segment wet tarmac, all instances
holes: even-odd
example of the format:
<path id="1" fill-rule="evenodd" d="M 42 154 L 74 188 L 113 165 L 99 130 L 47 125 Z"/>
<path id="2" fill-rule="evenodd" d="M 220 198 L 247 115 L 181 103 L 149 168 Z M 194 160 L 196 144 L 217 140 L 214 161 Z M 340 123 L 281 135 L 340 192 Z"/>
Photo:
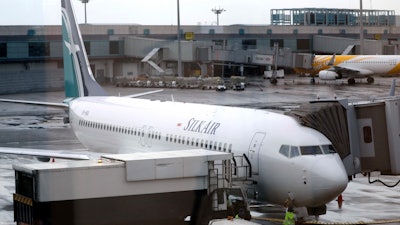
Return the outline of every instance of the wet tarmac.
<path id="1" fill-rule="evenodd" d="M 352 100 L 367 100 L 388 95 L 392 78 L 377 78 L 375 84 L 371 85 L 360 83 L 355 86 L 348 86 L 341 81 L 320 82 L 316 85 L 309 85 L 309 78 L 288 77 L 283 80 L 279 80 L 277 85 L 271 85 L 268 80 L 258 79 L 251 80 L 245 91 L 236 91 L 230 90 L 223 92 L 217 92 L 213 90 L 183 89 L 163 89 L 165 91 L 142 97 L 150 99 L 167 101 L 172 100 L 184 102 L 190 102 L 267 109 L 279 111 L 285 111 L 295 107 L 304 102 L 319 99 L 348 98 Z M 46 149 L 85 150 L 75 137 L 68 125 L 63 124 L 62 119 L 65 114 L 63 110 L 39 106 L 31 106 L 8 103 L 0 103 L 0 146 L 11 147 L 24 147 Z M 344 200 L 343 207 L 339 210 L 337 202 L 333 201 L 327 205 L 329 213 L 319 217 L 319 221 L 333 223 L 358 223 L 363 222 L 372 224 L 376 221 L 381 221 L 390 224 L 400 224 L 396 222 L 388 223 L 388 220 L 400 219 L 398 213 L 400 209 L 400 187 L 388 188 L 379 183 L 369 184 L 366 176 L 358 175 L 349 184 L 343 195 Z M 12 168 L 12 163 L 27 163 L 36 162 L 36 158 L 28 157 L 20 157 L 9 155 L 0 155 L 0 225 L 13 224 L 13 216 L 12 195 L 14 191 L 14 172 Z M 284 207 L 272 205 L 255 205 L 252 209 L 252 214 L 255 222 L 263 224 L 279 224 L 278 220 L 284 218 Z M 37 93 L 6 95 L 0 96 L 2 98 L 19 99 L 41 101 L 62 102 L 64 98 L 64 92 L 52 92 L 48 93 Z M 123 96 L 153 90 L 144 88 L 116 88 L 108 85 L 107 90 L 110 94 Z M 370 179 L 379 178 L 391 184 L 396 183 L 400 176 L 384 176 L 376 175 Z M 310 220 L 315 219 L 311 217 L 305 219 Z M 400 89 L 396 88 L 398 94 Z"/>

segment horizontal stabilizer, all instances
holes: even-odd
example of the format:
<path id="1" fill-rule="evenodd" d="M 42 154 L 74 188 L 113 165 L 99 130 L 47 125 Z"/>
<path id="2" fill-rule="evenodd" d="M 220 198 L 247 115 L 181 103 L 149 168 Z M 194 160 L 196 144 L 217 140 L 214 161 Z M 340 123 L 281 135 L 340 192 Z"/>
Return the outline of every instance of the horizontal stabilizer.
<path id="1" fill-rule="evenodd" d="M 60 103 L 46 102 L 34 101 L 22 100 L 4 99 L 0 99 L 0 102 L 4 102 L 17 103 L 26 104 L 37 105 L 48 106 L 62 108 L 68 108 L 68 105 L 64 103 Z"/>

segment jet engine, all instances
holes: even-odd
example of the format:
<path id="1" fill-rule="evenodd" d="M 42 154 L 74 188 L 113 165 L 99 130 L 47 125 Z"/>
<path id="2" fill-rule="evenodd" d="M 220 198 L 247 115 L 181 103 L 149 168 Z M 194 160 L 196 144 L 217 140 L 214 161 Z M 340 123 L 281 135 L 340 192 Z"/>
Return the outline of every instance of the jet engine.
<path id="1" fill-rule="evenodd" d="M 334 80 L 338 78 L 340 76 L 335 72 L 333 71 L 323 70 L 321 71 L 320 71 L 318 75 L 321 80 Z"/>

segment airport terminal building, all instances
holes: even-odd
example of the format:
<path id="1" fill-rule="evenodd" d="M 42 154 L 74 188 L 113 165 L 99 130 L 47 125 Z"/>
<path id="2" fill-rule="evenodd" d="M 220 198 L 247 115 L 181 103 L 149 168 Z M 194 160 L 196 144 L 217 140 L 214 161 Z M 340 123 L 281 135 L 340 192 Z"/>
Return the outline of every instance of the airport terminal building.
<path id="1" fill-rule="evenodd" d="M 346 50 L 350 54 L 360 54 L 360 31 L 362 30 L 364 38 L 364 54 L 398 54 L 400 28 L 393 10 L 364 10 L 362 18 L 359 10 L 305 8 L 301 9 L 271 9 L 271 25 L 245 25 L 209 26 L 201 25 L 180 27 L 180 36 L 178 41 L 178 26 L 140 25 L 136 24 L 116 25 L 82 24 L 80 26 L 93 72 L 99 82 L 113 82 L 120 77 L 134 77 L 139 75 L 154 76 L 166 75 L 177 76 L 178 70 L 178 61 L 182 62 L 182 77 L 199 76 L 208 77 L 260 75 L 273 66 L 289 69 L 295 67 L 310 68 L 312 54 L 340 54 Z M 14 93 L 24 91 L 60 90 L 63 86 L 63 71 L 61 26 L 0 26 L 0 53 L 1 71 L 0 93 Z M 360 27 L 361 17 L 364 22 Z"/>

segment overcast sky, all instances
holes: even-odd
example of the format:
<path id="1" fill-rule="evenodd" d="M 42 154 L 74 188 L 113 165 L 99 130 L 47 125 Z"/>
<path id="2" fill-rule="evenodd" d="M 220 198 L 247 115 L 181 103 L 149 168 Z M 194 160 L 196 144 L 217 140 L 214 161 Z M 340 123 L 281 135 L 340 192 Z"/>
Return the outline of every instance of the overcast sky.
<path id="1" fill-rule="evenodd" d="M 243 24 L 261 24 L 265 25 L 270 23 L 270 9 L 318 7 L 316 8 L 359 8 L 360 0 L 196 0 L 180 0 L 180 19 L 182 25 L 215 25 L 218 17 L 210 10 L 214 8 L 227 10 L 218 16 L 220 25 Z M 99 24 L 129 24 L 158 25 L 177 25 L 177 0 L 90 0 L 87 6 L 87 17 L 88 23 Z M 60 0 L 13 0 L 3 3 L 0 9 L 0 25 L 48 25 L 61 24 Z M 400 13 L 400 0 L 363 0 L 363 9 L 395 10 L 397 15 Z M 78 18 L 78 23 L 84 23 L 84 4 L 79 0 L 70 0 L 74 3 L 75 12 Z"/>

